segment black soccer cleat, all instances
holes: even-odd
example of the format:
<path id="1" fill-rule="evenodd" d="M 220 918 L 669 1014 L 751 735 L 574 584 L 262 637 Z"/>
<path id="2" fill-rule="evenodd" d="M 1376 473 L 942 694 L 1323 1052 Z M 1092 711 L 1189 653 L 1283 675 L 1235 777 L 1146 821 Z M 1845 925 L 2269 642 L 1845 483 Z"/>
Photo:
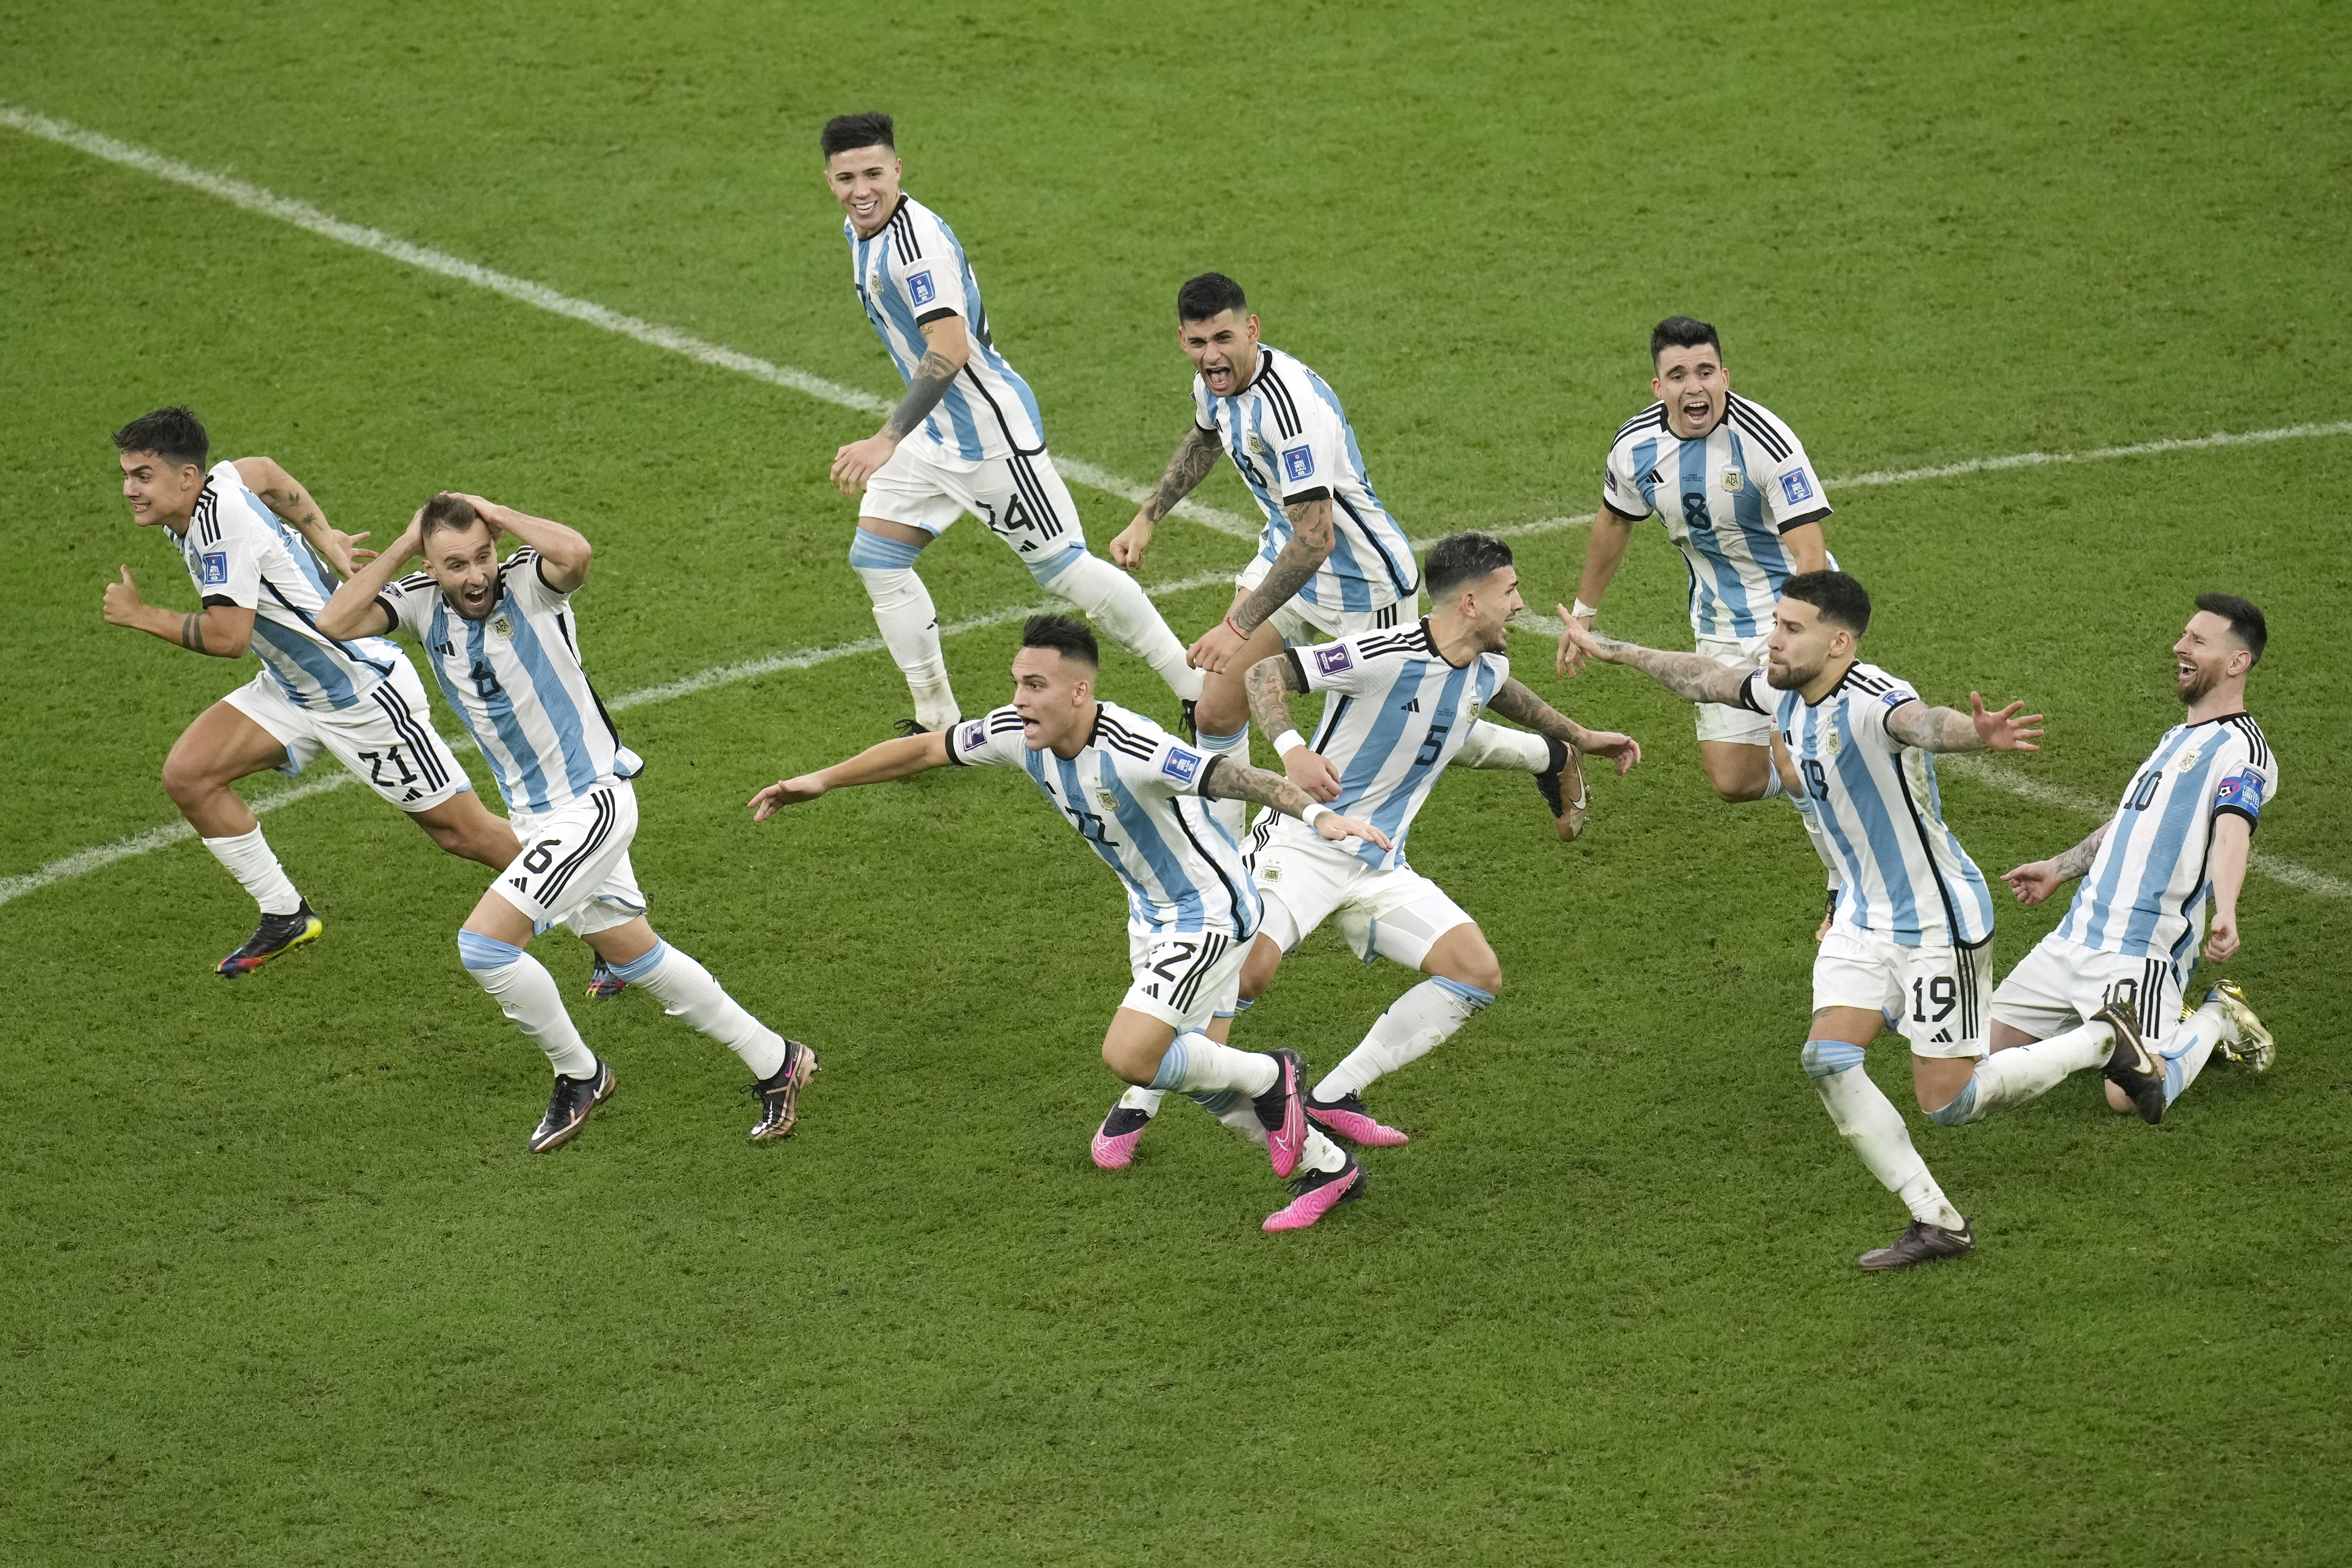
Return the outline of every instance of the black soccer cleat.
<path id="1" fill-rule="evenodd" d="M 1105 1170 L 1119 1170 L 1128 1167 L 1133 1161 L 1137 1142 L 1152 1120 L 1152 1113 L 1139 1108 L 1115 1105 L 1100 1125 L 1091 1142 L 1090 1156 L 1096 1167 Z"/>
<path id="2" fill-rule="evenodd" d="M 1582 770 L 1580 753 L 1556 738 L 1544 735 L 1549 759 L 1546 770 L 1534 775 L 1534 783 L 1554 821 L 1559 838 L 1570 842 L 1581 835 L 1589 813 L 1590 793 Z M 1569 799 L 1565 781 L 1572 781 L 1575 797 Z"/>
<path id="3" fill-rule="evenodd" d="M 545 1153 L 574 1139 L 590 1111 L 610 1097 L 616 1084 L 615 1074 L 599 1058 L 596 1074 L 589 1078 L 572 1078 L 558 1073 L 544 1117 L 528 1144 L 530 1152 Z"/>
<path id="4" fill-rule="evenodd" d="M 905 738 L 934 732 L 912 717 L 903 717 L 893 721 L 892 730 L 897 737 Z"/>
<path id="5" fill-rule="evenodd" d="M 1198 746 L 1199 740 L 1196 712 L 1197 709 L 1197 700 L 1181 700 L 1181 722 L 1187 742 Z"/>
<path id="6" fill-rule="evenodd" d="M 604 958 L 599 956 L 595 961 L 586 989 L 586 994 L 592 1000 L 599 1001 L 615 999 L 625 990 L 627 984 Z"/>
<path id="7" fill-rule="evenodd" d="M 253 935 L 241 946 L 218 963 L 215 973 L 226 980 L 250 973 L 272 959 L 299 945 L 314 940 L 323 932 L 323 922 L 303 900 L 293 913 L 285 915 L 264 915 Z"/>
<path id="8" fill-rule="evenodd" d="M 1965 1225 L 1958 1231 L 1916 1219 L 1892 1245 L 1863 1254 L 1858 1260 L 1859 1268 L 1870 1271 L 1903 1270 L 1944 1258 L 1965 1256 L 1976 1247 L 1971 1227 Z"/>
<path id="9" fill-rule="evenodd" d="M 2151 1125 L 2159 1123 L 2166 1110 L 2162 1066 L 2146 1047 L 2137 1020 L 2129 1007 L 2112 1001 L 2093 1015 L 2091 1021 L 2109 1024 L 2115 1035 L 2114 1047 L 2102 1075 L 2122 1091 L 2144 1121 Z"/>
<path id="10" fill-rule="evenodd" d="M 790 1136 L 797 1125 L 797 1096 L 819 1065 L 812 1048 L 800 1042 L 787 1038 L 785 1058 L 774 1074 L 747 1087 L 745 1092 L 760 1096 L 762 1114 L 749 1135 L 751 1141 L 776 1140 Z"/>

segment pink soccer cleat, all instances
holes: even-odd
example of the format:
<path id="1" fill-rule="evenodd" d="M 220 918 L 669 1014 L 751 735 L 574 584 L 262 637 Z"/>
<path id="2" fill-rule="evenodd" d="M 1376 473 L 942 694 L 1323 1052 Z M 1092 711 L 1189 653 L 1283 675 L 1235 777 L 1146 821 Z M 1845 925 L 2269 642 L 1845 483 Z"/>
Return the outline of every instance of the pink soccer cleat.
<path id="1" fill-rule="evenodd" d="M 1302 1229 L 1313 1226 L 1333 1209 L 1360 1196 L 1368 1184 L 1368 1174 L 1351 1155 L 1338 1171 L 1327 1173 L 1309 1172 L 1293 1180 L 1294 1199 L 1282 1209 L 1268 1216 L 1262 1228 L 1268 1233 Z"/>
<path id="2" fill-rule="evenodd" d="M 1131 1163 L 1141 1134 L 1152 1119 L 1150 1111 L 1116 1104 L 1094 1135 L 1091 1149 L 1092 1161 L 1098 1168 L 1108 1171 L 1123 1170 Z"/>
<path id="3" fill-rule="evenodd" d="M 1302 1094 L 1303 1062 L 1297 1052 L 1286 1049 L 1269 1053 L 1277 1066 L 1276 1083 L 1253 1101 L 1258 1120 L 1266 1131 L 1270 1163 L 1276 1176 L 1287 1179 L 1296 1169 L 1307 1131 Z"/>
<path id="4" fill-rule="evenodd" d="M 1411 1140 L 1406 1132 L 1383 1125 L 1371 1116 L 1358 1095 L 1349 1094 L 1327 1103 L 1309 1096 L 1303 1102 L 1307 1116 L 1325 1130 L 1360 1147 L 1393 1147 L 1407 1144 Z"/>

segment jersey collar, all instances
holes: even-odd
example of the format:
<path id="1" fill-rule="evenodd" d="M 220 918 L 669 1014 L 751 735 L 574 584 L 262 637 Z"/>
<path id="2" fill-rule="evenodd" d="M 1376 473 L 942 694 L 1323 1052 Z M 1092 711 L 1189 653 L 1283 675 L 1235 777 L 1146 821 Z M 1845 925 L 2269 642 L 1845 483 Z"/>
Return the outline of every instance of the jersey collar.
<path id="1" fill-rule="evenodd" d="M 204 484 L 192 502 L 188 517 L 176 529 L 167 521 L 164 525 L 176 542 L 184 542 L 193 523 L 195 513 L 201 508 L 205 498 L 214 493 L 214 480 L 208 474 Z"/>

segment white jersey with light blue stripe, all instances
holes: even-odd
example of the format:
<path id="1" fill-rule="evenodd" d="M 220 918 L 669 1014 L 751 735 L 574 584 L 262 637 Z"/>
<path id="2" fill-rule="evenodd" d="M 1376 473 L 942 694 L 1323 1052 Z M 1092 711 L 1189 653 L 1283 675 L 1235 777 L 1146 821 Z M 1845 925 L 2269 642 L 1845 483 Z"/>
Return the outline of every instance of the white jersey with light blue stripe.
<path id="1" fill-rule="evenodd" d="M 937 455 L 973 461 L 1038 453 L 1045 446 L 1039 407 L 1029 386 L 995 348 L 975 277 L 960 242 L 941 218 L 913 198 L 903 195 L 890 219 L 871 237 L 862 237 L 845 222 L 856 296 L 903 380 L 910 380 L 928 349 L 920 327 L 950 314 L 964 320 L 971 355 L 961 374 L 911 439 L 926 444 Z"/>
<path id="2" fill-rule="evenodd" d="M 2211 887 L 2208 868 L 2213 823 L 2221 814 L 2238 815 L 2253 826 L 2264 804 L 2278 792 L 2278 768 L 2261 730 L 2250 715 L 2242 712 L 2168 730 L 2128 786 L 2091 868 L 2080 883 L 2057 936 L 2093 950 L 2165 961 L 2183 981 L 2194 965 Z"/>
<path id="3" fill-rule="evenodd" d="M 1772 607 L 1794 565 L 1781 535 L 1832 515 L 1820 480 L 1795 434 L 1769 410 L 1728 393 L 1725 417 L 1705 437 L 1685 440 L 1671 430 L 1664 403 L 1654 405 L 1622 427 L 1611 449 L 1604 474 L 1603 506 L 1620 517 L 1636 521 L 1656 514 L 1684 555 L 1691 580 L 1689 611 L 1695 636 L 1711 638 L 1747 638 L 1770 632 Z"/>
<path id="4" fill-rule="evenodd" d="M 1193 378 L 1195 424 L 1218 437 L 1265 516 L 1258 559 L 1270 563 L 1293 535 L 1286 507 L 1328 497 L 1332 504 L 1335 543 L 1329 555 L 1297 597 L 1328 613 L 1372 611 L 1419 594 L 1419 567 L 1402 525 L 1387 513 L 1370 484 L 1357 440 L 1335 394 L 1318 375 L 1291 356 L 1261 343 L 1258 366 L 1247 387 L 1233 396 L 1213 396 L 1200 375 Z"/>
<path id="5" fill-rule="evenodd" d="M 478 621 L 458 615 L 429 575 L 420 572 L 392 582 L 378 598 L 394 623 L 418 637 L 445 695 L 476 738 L 509 809 L 541 815 L 641 771 L 641 760 L 623 746 L 581 663 L 568 595 L 554 592 L 544 581 L 537 551 L 526 546 L 512 552 L 499 566 L 499 593 L 489 614 Z"/>
<path id="6" fill-rule="evenodd" d="M 1329 808 L 1375 824 L 1392 840 L 1390 850 L 1359 840 L 1352 853 L 1366 865 L 1383 869 L 1404 865 L 1408 829 L 1437 779 L 1462 746 L 1486 703 L 1509 677 L 1508 658 L 1499 653 L 1480 654 L 1469 666 L 1454 667 L 1437 650 L 1425 618 L 1409 626 L 1363 633 L 1327 644 L 1286 650 L 1298 684 L 1327 698 L 1311 745 L 1340 777 L 1340 791 Z M 1311 829 L 1283 817 L 1274 832 L 1316 837 Z"/>
<path id="7" fill-rule="evenodd" d="M 1212 815 L 1199 792 L 1220 761 L 1171 736 L 1150 719 L 1103 701 L 1087 742 L 1075 757 L 1064 759 L 1049 749 L 1029 750 L 1016 709 L 1006 705 L 948 731 L 949 757 L 959 764 L 1022 767 L 1128 888 L 1130 928 L 1152 934 L 1212 931 L 1245 942 L 1262 921 L 1259 899 L 1234 839 Z"/>
<path id="8" fill-rule="evenodd" d="M 1986 879 L 1943 820 L 1932 755 L 1891 735 L 1885 721 L 1895 709 L 1921 700 L 1910 686 L 1874 666 L 1856 662 L 1818 704 L 1807 703 L 1799 690 L 1774 691 L 1760 668 L 1740 687 L 1740 704 L 1774 721 L 1816 805 L 1844 878 L 1834 916 L 1841 924 L 1906 946 L 1976 946 L 1993 934 L 1993 905 Z"/>
<path id="9" fill-rule="evenodd" d="M 255 611 L 252 648 L 288 697 L 304 709 L 323 711 L 345 710 L 366 700 L 405 658 L 394 645 L 382 637 L 333 640 L 317 630 L 316 618 L 336 586 L 308 545 L 247 488 L 233 461 L 223 461 L 210 469 L 184 531 L 174 539 L 205 605 L 231 605 Z"/>

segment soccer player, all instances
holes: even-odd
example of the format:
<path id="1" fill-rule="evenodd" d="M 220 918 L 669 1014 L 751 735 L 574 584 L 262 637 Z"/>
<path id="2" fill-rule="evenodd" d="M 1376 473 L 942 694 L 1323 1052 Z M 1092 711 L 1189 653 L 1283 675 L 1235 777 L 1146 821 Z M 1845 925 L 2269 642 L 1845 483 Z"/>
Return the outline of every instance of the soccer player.
<path id="1" fill-rule="evenodd" d="M 2042 1094 L 2073 1071 L 2104 1065 L 2109 1102 L 2154 1124 L 2201 1070 L 2214 1049 L 2261 1072 L 2270 1066 L 2274 1041 L 2232 982 L 2220 981 L 2184 1020 L 2180 1004 L 2195 963 L 2209 896 L 2214 911 L 2204 956 L 2224 963 L 2239 950 L 2237 906 L 2260 810 L 2278 792 L 2279 766 L 2244 704 L 2244 682 L 2266 645 L 2266 623 L 2259 607 L 2234 595 L 2206 593 L 2174 647 L 2177 694 L 2187 710 L 2130 780 L 2116 815 L 2063 855 L 2018 867 L 2002 878 L 2022 903 L 2040 904 L 2068 880 L 2082 878 L 2066 916 L 2000 984 L 1991 997 L 1991 1051 L 1954 1097 L 1929 1114 L 1955 1127 Z"/>
<path id="2" fill-rule="evenodd" d="M 789 1136 L 797 1122 L 797 1095 L 818 1066 L 813 1050 L 766 1027 L 730 997 L 698 962 L 657 937 L 628 858 L 639 817 L 632 780 L 643 762 L 622 743 L 582 665 L 572 597 L 590 574 L 591 542 L 572 528 L 468 495 L 443 493 L 425 502 L 395 545 L 353 574 L 319 616 L 335 636 L 381 636 L 404 628 L 421 641 L 450 706 L 463 717 L 489 762 L 522 845 L 474 908 L 457 936 L 460 959 L 471 975 L 548 1058 L 556 1077 L 546 1111 L 527 1146 L 540 1153 L 569 1142 L 615 1086 L 614 1070 L 583 1043 L 549 973 L 524 950 L 535 934 L 561 922 L 583 940 L 624 983 L 649 991 L 669 1013 L 737 1053 L 752 1073 L 762 1110 L 750 1135 L 755 1142 Z M 511 535 L 520 546 L 500 561 L 499 536 Z M 424 569 L 399 578 L 400 567 L 421 556 Z"/>
<path id="3" fill-rule="evenodd" d="M 1265 517 L 1258 553 L 1235 580 L 1237 591 L 1224 619 L 1192 645 L 1189 658 L 1208 674 L 1195 719 L 1202 746 L 1242 763 L 1249 760 L 1246 671 L 1284 648 L 1411 624 L 1417 617 L 1421 584 L 1409 540 L 1373 490 L 1353 431 L 1330 385 L 1294 357 L 1260 342 L 1260 326 L 1239 283 L 1223 274 L 1206 273 L 1184 282 L 1177 294 L 1178 345 L 1194 365 L 1193 419 L 1154 492 L 1110 547 L 1111 561 L 1130 572 L 1139 568 L 1160 521 L 1228 455 Z M 1590 800 L 1575 752 L 1542 736 L 1481 721 L 1462 747 L 1465 765 L 1531 773 L 1563 839 L 1581 832 Z M 1243 819 L 1235 806 L 1220 816 L 1237 835 Z"/>
<path id="4" fill-rule="evenodd" d="M 1077 509 L 1047 451 L 1038 405 L 1029 387 L 994 344 L 977 280 L 960 240 L 940 217 L 900 189 L 902 171 L 889 114 L 836 116 L 821 133 L 827 187 L 844 210 L 856 295 L 908 390 L 874 436 L 839 447 L 830 477 L 845 496 L 865 495 L 849 561 L 870 593 L 879 633 L 908 682 L 919 729 L 943 731 L 961 715 L 945 665 L 933 601 L 914 567 L 923 549 L 967 510 L 1008 544 L 1040 585 L 1074 604 L 1161 677 L 1186 704 L 1200 697 L 1202 678 L 1139 584 L 1087 551 Z"/>
<path id="5" fill-rule="evenodd" d="M 1366 1179 L 1356 1161 L 1324 1138 L 1304 1115 L 1297 1054 L 1238 1052 L 1221 1042 L 1233 1009 L 1239 968 L 1262 920 L 1261 903 L 1235 843 L 1204 808 L 1214 798 L 1251 800 L 1307 822 L 1321 838 L 1336 842 L 1353 836 L 1386 847 L 1383 830 L 1316 804 L 1286 779 L 1183 744 L 1144 716 L 1097 698 L 1098 645 L 1082 622 L 1044 615 L 1028 620 L 1013 666 L 1013 702 L 942 733 L 917 734 L 883 742 L 834 766 L 768 785 L 750 800 L 755 822 L 837 787 L 884 783 L 946 765 L 1020 767 L 1128 887 L 1132 984 L 1109 1024 L 1101 1050 L 1105 1065 L 1129 1084 L 1185 1092 L 1251 1140 L 1265 1143 L 1276 1175 L 1292 1179 L 1296 1196 L 1263 1224 L 1268 1232 L 1303 1228 L 1362 1193 Z"/>
<path id="6" fill-rule="evenodd" d="M 1839 571 L 1790 576 L 1774 608 L 1764 667 L 1741 669 L 1704 652 L 1663 652 L 1606 637 L 1560 605 L 1567 648 L 1608 662 L 1630 665 L 1691 701 L 1739 705 L 1770 721 L 1791 756 L 1843 871 L 1832 924 L 1814 960 L 1812 1022 L 1801 1060 L 1835 1125 L 1874 1175 L 1906 1204 L 1914 1221 L 1893 1245 L 1861 1256 L 1864 1269 L 1897 1269 L 1973 1250 L 1975 1238 L 1912 1144 L 1902 1116 L 1864 1070 L 1864 1050 L 1885 1028 L 1895 1027 L 1910 1042 L 1915 1092 L 1923 1110 L 1941 1106 L 1958 1091 L 1984 1051 L 1993 907 L 1986 880 L 1942 818 L 1931 753 L 1988 749 L 2033 751 L 2041 716 L 2019 717 L 2020 702 L 1990 713 L 1973 691 L 1969 713 L 1925 704 L 1908 684 L 1856 657 L 1870 619 L 1870 601 L 1860 582 Z"/>
<path id="7" fill-rule="evenodd" d="M 1612 758 L 1621 774 L 1639 761 L 1640 748 L 1628 735 L 1586 731 L 1511 678 L 1505 652 L 1509 621 L 1523 606 L 1509 546 L 1483 533 L 1459 533 L 1436 543 L 1424 569 L 1433 609 L 1416 624 L 1286 650 L 1252 667 L 1247 677 L 1253 718 L 1271 736 L 1294 784 L 1328 786 L 1333 805 L 1382 827 L 1391 844 L 1334 845 L 1282 817 L 1262 818 L 1250 860 L 1265 913 L 1240 976 L 1239 1006 L 1247 1007 L 1268 985 L 1286 953 L 1332 915 L 1365 962 L 1382 956 L 1430 976 L 1394 1002 L 1353 1051 L 1310 1089 L 1305 1113 L 1329 1131 L 1360 1146 L 1397 1146 L 1408 1136 L 1375 1120 L 1360 1096 L 1374 1080 L 1429 1053 L 1495 999 L 1502 983 L 1498 961 L 1476 923 L 1435 884 L 1405 863 L 1404 844 L 1412 822 L 1483 710 L 1490 708 L 1577 752 Z M 1160 1100 L 1156 1089 L 1134 1089 L 1109 1112 L 1093 1142 L 1094 1161 L 1107 1170 L 1125 1167 Z M 1325 693 L 1324 710 L 1311 747 L 1291 722 L 1290 694 Z"/>
<path id="8" fill-rule="evenodd" d="M 396 647 L 378 637 L 334 638 L 315 619 L 334 588 L 319 558 L 345 577 L 370 553 L 331 526 L 309 491 L 270 458 L 254 456 L 207 467 L 210 439 L 201 422 L 184 405 L 151 411 L 114 432 L 125 496 L 137 526 L 162 526 L 180 552 L 203 606 L 193 614 L 145 604 L 126 564 L 103 595 L 104 618 L 205 656 L 237 660 L 251 649 L 264 666 L 252 680 L 210 706 L 175 741 L 163 769 L 163 788 L 214 856 L 257 902 L 261 921 L 251 937 L 215 966 L 224 979 L 241 976 L 322 932 L 324 925 L 287 874 L 233 782 L 268 769 L 296 775 L 326 751 L 450 853 L 499 867 L 520 848 L 508 824 L 487 811 L 432 722 L 417 673 Z"/>

